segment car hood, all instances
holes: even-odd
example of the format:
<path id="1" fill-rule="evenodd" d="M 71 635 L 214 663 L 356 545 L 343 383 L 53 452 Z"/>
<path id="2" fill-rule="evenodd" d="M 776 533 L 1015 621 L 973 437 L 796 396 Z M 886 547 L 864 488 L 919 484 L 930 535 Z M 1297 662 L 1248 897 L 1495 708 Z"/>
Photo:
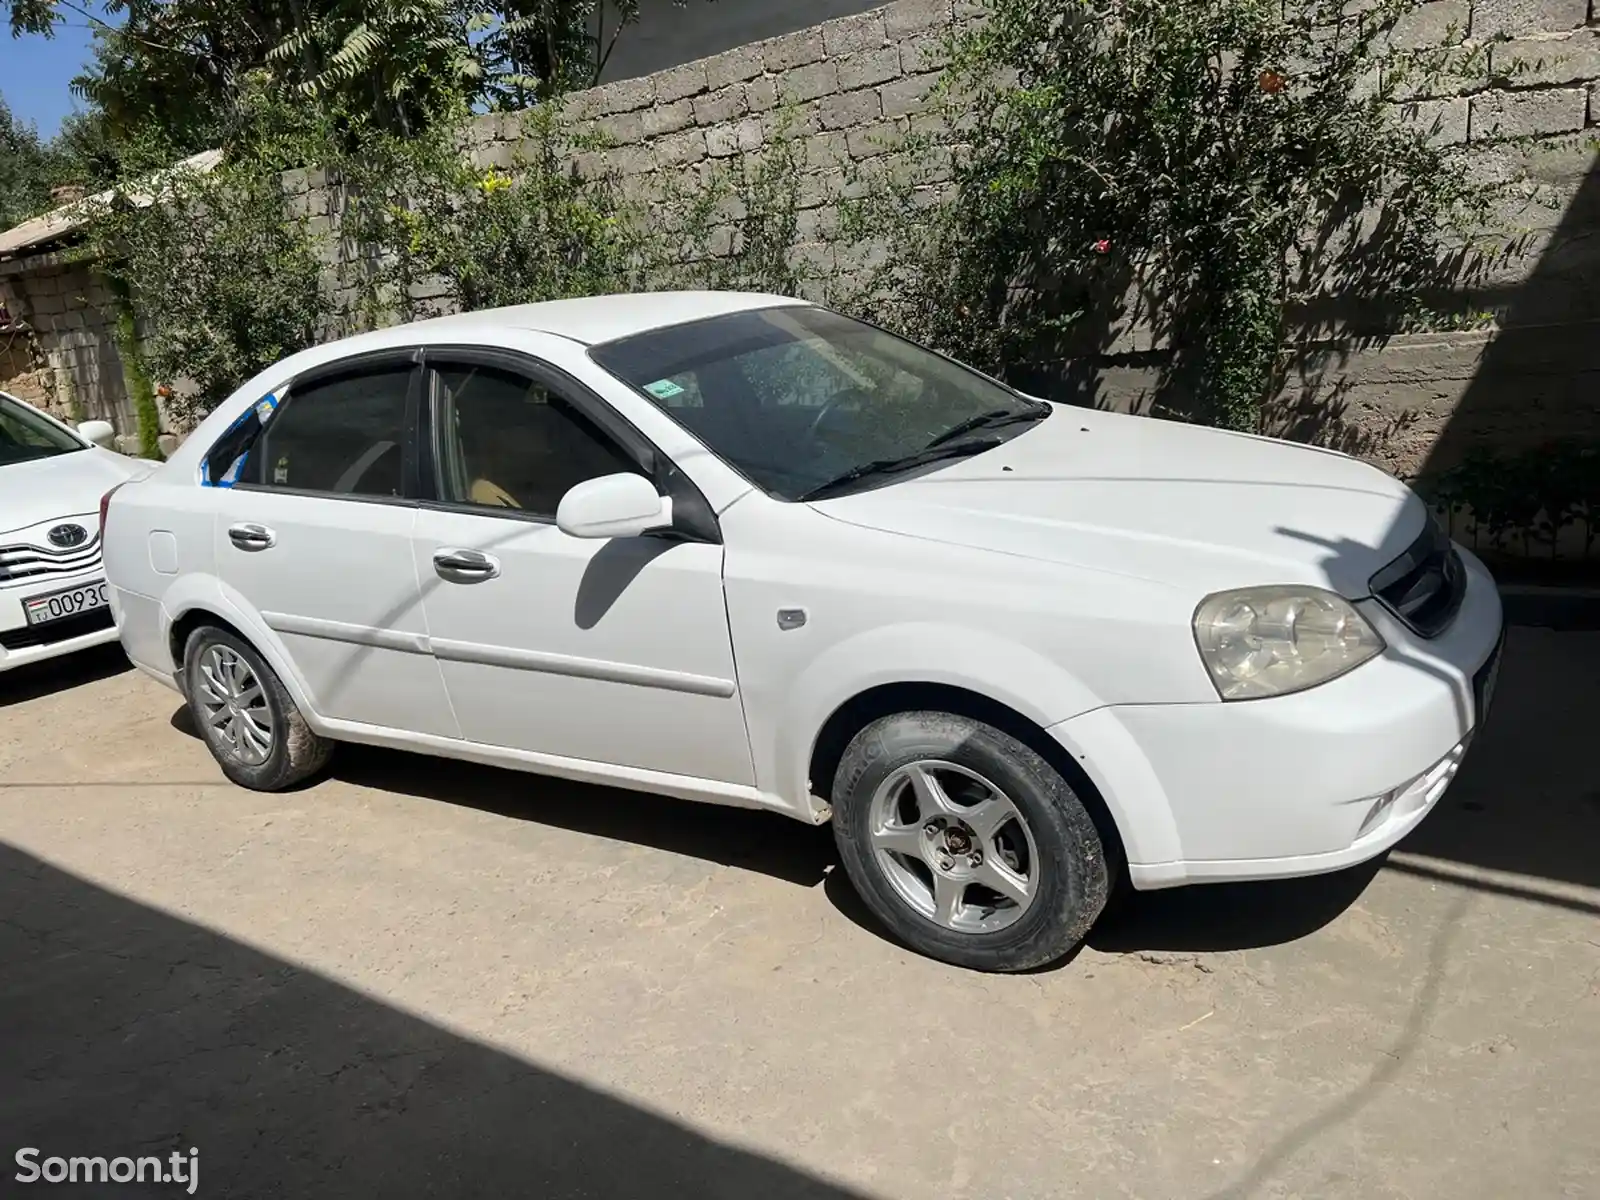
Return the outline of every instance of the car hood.
<path id="1" fill-rule="evenodd" d="M 93 447 L 33 461 L 0 465 L 0 535 L 62 518 L 98 513 L 100 499 L 106 491 L 126 480 L 147 472 L 153 464 Z"/>
<path id="2" fill-rule="evenodd" d="M 1371 575 L 1401 553 L 1420 533 L 1427 518 L 1423 504 L 1406 486 L 1372 466 L 1336 452 L 1173 422 L 1056 405 L 1052 416 L 992 451 L 874 489 L 818 502 L 813 507 L 833 519 L 888 532 L 1137 578 L 1191 592 L 1271 583 L 1305 583 L 1332 589 L 1352 599 L 1367 596 Z"/>

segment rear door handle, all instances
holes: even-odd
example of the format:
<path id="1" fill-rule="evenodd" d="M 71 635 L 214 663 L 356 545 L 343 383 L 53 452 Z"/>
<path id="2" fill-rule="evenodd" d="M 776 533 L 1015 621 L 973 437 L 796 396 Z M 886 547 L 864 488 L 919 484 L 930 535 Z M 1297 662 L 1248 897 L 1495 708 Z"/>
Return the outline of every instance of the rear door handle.
<path id="1" fill-rule="evenodd" d="M 249 551 L 258 551 L 272 547 L 276 541 L 275 532 L 264 525 L 246 522 L 233 525 L 228 530 L 228 535 L 233 544 L 239 549 Z"/>
<path id="2" fill-rule="evenodd" d="M 456 548 L 443 548 L 435 552 L 433 561 L 436 573 L 442 578 L 450 582 L 473 583 L 499 577 L 501 565 L 497 559 L 475 550 Z"/>

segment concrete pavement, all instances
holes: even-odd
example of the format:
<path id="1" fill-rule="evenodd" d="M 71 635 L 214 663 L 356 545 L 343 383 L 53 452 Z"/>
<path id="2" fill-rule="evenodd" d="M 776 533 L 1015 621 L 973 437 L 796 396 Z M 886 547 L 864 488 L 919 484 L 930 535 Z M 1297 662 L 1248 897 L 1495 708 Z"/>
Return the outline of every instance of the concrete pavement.
<path id="1" fill-rule="evenodd" d="M 1359 1197 L 1363 1198 L 1600 1196 L 1600 772 L 1593 755 L 1600 712 L 1600 633 L 1513 630 L 1493 719 L 1444 805 L 1387 864 L 1324 879 L 1141 896 L 1064 968 L 1026 977 L 983 977 L 922 960 L 883 939 L 835 871 L 829 834 L 760 814 L 712 809 L 385 752 L 344 747 L 326 781 L 288 796 L 260 796 L 226 785 L 168 691 L 123 667 L 116 651 L 0 678 L 0 1138 L 8 1184 L 17 1147 L 66 1156 L 199 1151 L 199 1194 L 598 1197 Z"/>

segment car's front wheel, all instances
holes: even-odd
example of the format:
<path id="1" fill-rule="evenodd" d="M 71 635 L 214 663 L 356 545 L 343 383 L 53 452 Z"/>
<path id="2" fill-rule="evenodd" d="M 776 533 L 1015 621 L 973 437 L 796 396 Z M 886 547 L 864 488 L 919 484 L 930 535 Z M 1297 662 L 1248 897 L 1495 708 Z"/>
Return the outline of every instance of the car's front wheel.
<path id="1" fill-rule="evenodd" d="M 835 837 L 849 879 L 873 913 L 912 949 L 952 964 L 989 971 L 1021 971 L 1063 958 L 1081 941 L 1106 903 L 1109 875 L 1105 852 L 1093 819 L 1066 780 L 1038 754 L 1008 734 L 978 721 L 945 713 L 913 712 L 884 717 L 862 730 L 847 747 L 835 777 L 832 797 Z"/>
<path id="2" fill-rule="evenodd" d="M 274 671 L 248 642 L 226 629 L 207 625 L 191 632 L 183 655 L 185 691 L 193 720 L 225 775 L 238 785 L 260 791 L 277 791 L 291 787 L 323 768 L 332 753 L 333 743 L 311 730 Z"/>

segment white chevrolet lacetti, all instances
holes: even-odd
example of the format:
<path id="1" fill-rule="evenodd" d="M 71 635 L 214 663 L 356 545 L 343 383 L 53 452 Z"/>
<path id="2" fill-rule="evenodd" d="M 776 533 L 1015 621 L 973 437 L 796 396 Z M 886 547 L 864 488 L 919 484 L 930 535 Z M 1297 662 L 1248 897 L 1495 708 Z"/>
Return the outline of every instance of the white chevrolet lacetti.
<path id="1" fill-rule="evenodd" d="M 286 789 L 322 767 L 337 740 L 382 745 L 833 823 L 845 871 L 873 912 L 907 944 L 934 957 L 987 970 L 1025 969 L 1062 957 L 1085 935 L 1119 878 L 1140 889 L 1326 872 L 1376 856 L 1418 825 L 1454 776 L 1491 688 L 1503 626 L 1497 589 L 1477 559 L 1453 545 L 1406 486 L 1349 456 L 1247 436 L 1042 402 L 870 325 L 777 296 L 685 292 L 561 301 L 407 325 L 306 351 L 257 376 L 219 407 L 159 471 L 114 492 L 105 517 L 106 567 L 124 646 L 134 663 L 182 692 L 226 776 L 249 788 Z"/>
<path id="2" fill-rule="evenodd" d="M 117 640 L 102 567 L 98 520 L 99 502 L 108 489 L 147 470 L 149 465 L 103 448 L 113 437 L 113 427 L 104 421 L 88 421 L 75 430 L 6 393 L 0 393 L 0 672 L 38 660 L 59 656 Z"/>

